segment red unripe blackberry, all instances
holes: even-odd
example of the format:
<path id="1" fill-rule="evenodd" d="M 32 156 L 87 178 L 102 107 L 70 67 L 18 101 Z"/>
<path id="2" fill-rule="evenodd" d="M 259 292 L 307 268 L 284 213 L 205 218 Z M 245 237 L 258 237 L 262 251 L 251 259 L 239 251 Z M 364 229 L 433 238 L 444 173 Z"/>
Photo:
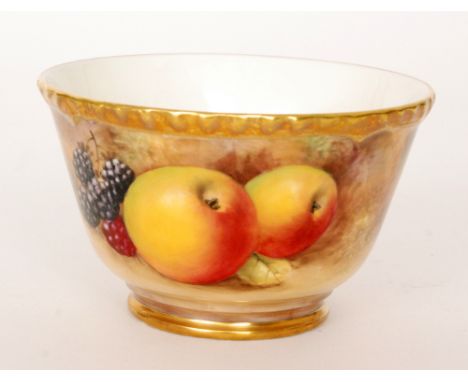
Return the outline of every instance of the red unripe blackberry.
<path id="1" fill-rule="evenodd" d="M 107 241 L 116 251 L 122 255 L 131 257 L 136 255 L 136 248 L 130 238 L 128 234 L 122 218 L 119 215 L 116 219 L 112 220 L 105 220 L 102 222 L 101 229 Z"/>

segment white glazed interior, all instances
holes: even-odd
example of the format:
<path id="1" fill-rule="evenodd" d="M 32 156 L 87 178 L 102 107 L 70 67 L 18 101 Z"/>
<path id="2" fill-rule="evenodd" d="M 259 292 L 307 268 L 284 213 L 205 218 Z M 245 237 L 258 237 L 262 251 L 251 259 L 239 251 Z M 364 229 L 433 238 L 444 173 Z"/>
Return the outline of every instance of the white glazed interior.
<path id="1" fill-rule="evenodd" d="M 411 77 L 388 71 L 356 65 L 312 60 L 240 55 L 192 54 L 157 54 L 150 55 L 111 57 L 77 61 L 53 67 L 42 74 L 40 81 L 44 86 L 69 95 L 96 101 L 157 108 L 205 112 L 263 114 L 318 114 L 375 111 L 420 102 L 433 96 L 432 89 L 425 83 Z"/>

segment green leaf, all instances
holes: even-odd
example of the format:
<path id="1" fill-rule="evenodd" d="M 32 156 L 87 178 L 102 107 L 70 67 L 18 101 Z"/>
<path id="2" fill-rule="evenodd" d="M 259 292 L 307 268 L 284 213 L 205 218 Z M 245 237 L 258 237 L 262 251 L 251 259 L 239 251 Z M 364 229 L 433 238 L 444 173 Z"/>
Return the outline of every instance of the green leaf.
<path id="1" fill-rule="evenodd" d="M 254 253 L 240 269 L 238 270 L 237 275 L 244 283 L 255 286 L 260 286 L 265 287 L 277 285 L 284 281 L 292 269 L 292 267 L 289 261 L 284 259 L 276 259 L 270 258 Z"/>

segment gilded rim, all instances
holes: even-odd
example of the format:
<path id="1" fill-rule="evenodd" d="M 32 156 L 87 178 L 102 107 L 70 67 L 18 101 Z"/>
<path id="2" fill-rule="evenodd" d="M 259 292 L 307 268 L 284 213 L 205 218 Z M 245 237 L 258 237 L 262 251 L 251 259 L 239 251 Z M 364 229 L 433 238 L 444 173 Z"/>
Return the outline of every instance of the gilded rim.
<path id="1" fill-rule="evenodd" d="M 318 326 L 325 321 L 328 315 L 328 310 L 325 306 L 321 306 L 317 311 L 310 315 L 297 318 L 266 323 L 238 322 L 219 322 L 187 318 L 159 312 L 149 308 L 137 300 L 134 296 L 130 295 L 128 301 L 130 311 L 138 318 L 153 327 L 166 331 L 183 335 L 205 338 L 225 340 L 244 340 L 269 339 L 294 335 L 310 330 Z"/>
<path id="2" fill-rule="evenodd" d="M 278 137 L 304 135 L 339 135 L 360 138 L 366 137 L 376 131 L 387 128 L 398 128 L 416 125 L 427 115 L 433 104 L 435 97 L 433 92 L 428 84 L 429 97 L 416 102 L 384 109 L 356 112 L 317 114 L 245 114 L 204 112 L 146 107 L 135 105 L 128 105 L 101 101 L 78 97 L 50 87 L 41 77 L 38 81 L 38 86 L 46 101 L 52 106 L 71 119 L 74 124 L 78 124 L 82 119 L 115 126 L 149 130 L 167 134 L 177 134 L 201 136 L 223 136 L 232 137 L 255 136 L 263 137 L 265 136 Z M 361 65 L 347 64 L 355 66 Z"/>

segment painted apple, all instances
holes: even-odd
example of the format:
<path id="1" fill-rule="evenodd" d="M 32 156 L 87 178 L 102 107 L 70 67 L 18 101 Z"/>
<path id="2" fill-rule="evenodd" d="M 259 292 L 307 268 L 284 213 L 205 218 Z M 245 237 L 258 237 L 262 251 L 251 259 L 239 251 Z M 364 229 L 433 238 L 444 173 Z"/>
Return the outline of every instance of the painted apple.
<path id="1" fill-rule="evenodd" d="M 197 284 L 204 284 L 218 282 L 231 276 L 241 267 L 255 248 L 258 235 L 258 229 L 255 207 L 244 189 L 230 177 L 217 171 L 194 167 L 164 167 L 149 171 L 138 176 L 129 189 L 124 200 L 124 220 L 129 234 L 137 249 L 139 255 L 148 263 L 163 275 L 178 281 Z"/>
<path id="2" fill-rule="evenodd" d="M 290 257 L 303 251 L 312 245 L 325 231 L 329 225 L 336 210 L 337 198 L 337 188 L 334 179 L 325 171 L 306 165 L 291 165 L 277 168 L 259 175 L 247 183 L 246 189 L 256 207 L 259 226 L 259 243 L 255 251 L 266 256 L 277 258 Z"/>

